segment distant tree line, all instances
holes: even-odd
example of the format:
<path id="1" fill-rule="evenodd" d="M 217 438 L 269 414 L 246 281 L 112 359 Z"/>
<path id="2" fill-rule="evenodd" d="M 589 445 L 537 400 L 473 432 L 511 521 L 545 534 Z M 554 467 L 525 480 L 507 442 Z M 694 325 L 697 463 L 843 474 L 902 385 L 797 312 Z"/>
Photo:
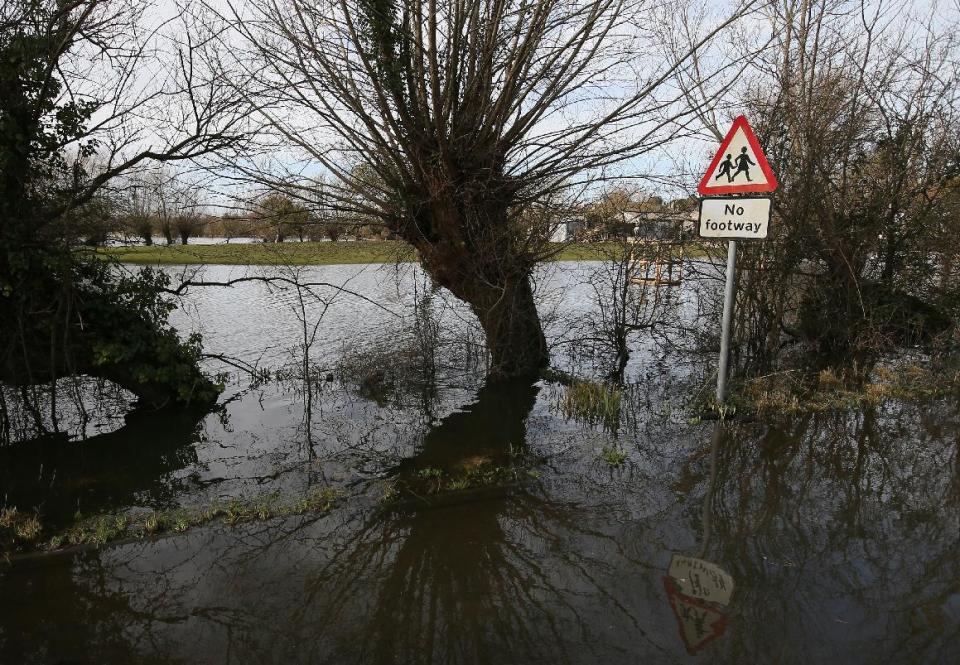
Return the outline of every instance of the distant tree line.
<path id="1" fill-rule="evenodd" d="M 336 241 L 342 239 L 388 239 L 396 237 L 375 219 L 328 210 L 319 210 L 279 192 L 272 192 L 254 197 L 243 203 L 245 210 L 220 213 L 212 212 L 213 206 L 200 204 L 196 184 L 182 182 L 162 169 L 127 184 L 117 193 L 97 197 L 84 207 L 71 213 L 68 234 L 78 242 L 88 246 L 104 245 L 110 240 L 132 240 L 149 246 L 158 241 L 169 245 L 177 243 L 185 245 L 195 237 L 236 238 L 252 238 L 265 242 L 282 242 L 292 239 L 299 241 Z"/>
<path id="2" fill-rule="evenodd" d="M 231 205 L 247 209 L 217 214 L 207 211 L 213 207 L 197 203 L 196 185 L 185 185 L 160 170 L 147 179 L 139 181 L 124 188 L 121 198 L 100 197 L 72 220 L 71 229 L 85 245 L 105 244 L 109 237 L 132 238 L 151 246 L 158 237 L 167 244 L 187 244 L 192 237 L 237 238 L 253 238 L 264 242 L 305 241 L 336 241 L 342 239 L 388 240 L 399 237 L 375 217 L 333 209 L 323 209 L 295 199 L 280 191 L 274 191 Z M 698 203 L 691 197 L 667 200 L 635 188 L 616 185 L 603 190 L 587 202 L 569 206 L 555 216 L 561 220 L 572 220 L 570 240 L 581 242 L 595 242 L 625 238 L 636 234 L 637 219 L 692 220 Z"/>

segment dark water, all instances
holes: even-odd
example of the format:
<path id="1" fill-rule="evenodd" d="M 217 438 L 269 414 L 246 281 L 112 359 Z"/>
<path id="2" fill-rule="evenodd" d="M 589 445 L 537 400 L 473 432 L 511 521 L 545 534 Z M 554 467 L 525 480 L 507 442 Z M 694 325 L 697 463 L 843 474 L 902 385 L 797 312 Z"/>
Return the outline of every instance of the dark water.
<path id="1" fill-rule="evenodd" d="M 55 516 L 73 511 L 193 505 L 217 498 L 278 490 L 295 496 L 313 486 L 339 486 L 346 496 L 331 513 L 229 527 L 217 524 L 182 535 L 76 553 L 19 560 L 0 569 L 0 663 L 90 662 L 373 663 L 953 663 L 960 647 L 960 411 L 949 401 L 777 418 L 765 423 L 695 423 L 670 406 L 672 394 L 689 391 L 689 375 L 678 362 L 658 360 L 638 348 L 631 376 L 650 385 L 649 400 L 635 399 L 641 414 L 618 437 L 562 419 L 554 407 L 563 389 L 549 384 L 482 387 L 477 368 L 446 366 L 439 394 L 368 399 L 335 382 L 321 388 L 308 415 L 303 392 L 282 381 L 255 387 L 241 380 L 229 388 L 224 415 L 146 414 L 109 435 L 0 448 L 7 500 Z M 256 360 L 269 340 L 278 341 L 265 362 L 282 367 L 296 334 L 296 319 L 269 294 L 249 290 L 229 299 L 211 292 L 191 302 L 213 348 Z M 519 454 L 537 471 L 523 482 L 397 504 L 380 503 L 385 481 L 407 468 L 452 467 L 475 458 L 503 460 Z M 677 604 L 664 581 L 673 554 L 702 558 L 724 568 L 736 584 L 728 605 Z M 334 367 L 340 338 L 398 337 L 393 316 L 358 303 L 344 303 L 340 316 L 324 315 L 326 343 L 314 361 Z M 355 288 L 402 312 L 412 296 L 383 273 L 362 272 L 352 281 Z M 629 455 L 624 466 L 612 468 L 599 456 L 602 446 L 618 445 Z M 543 279 L 566 285 L 557 300 L 578 299 L 569 275 Z M 443 314 L 447 329 L 470 323 L 454 306 Z"/>

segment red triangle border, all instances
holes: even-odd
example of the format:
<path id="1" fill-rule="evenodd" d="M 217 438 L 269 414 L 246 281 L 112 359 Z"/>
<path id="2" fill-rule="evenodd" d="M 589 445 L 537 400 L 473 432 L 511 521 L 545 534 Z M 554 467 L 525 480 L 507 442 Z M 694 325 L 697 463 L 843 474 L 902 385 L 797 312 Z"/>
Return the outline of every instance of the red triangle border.
<path id="1" fill-rule="evenodd" d="M 697 188 L 698 193 L 704 195 L 771 192 L 777 188 L 778 182 L 756 137 L 745 116 L 741 115 L 736 118 L 702 179 Z M 708 187 L 711 183 L 711 178 L 715 172 L 734 135 L 738 129 L 743 129 L 748 143 L 754 155 L 757 159 L 757 164 L 767 181 L 766 183 L 749 183 L 737 185 L 724 185 Z"/>
<path id="2" fill-rule="evenodd" d="M 693 655 L 724 634 L 728 623 L 728 616 L 718 608 L 706 603 L 682 594 L 669 576 L 664 576 L 662 580 L 667 594 L 670 607 L 677 621 L 680 638 L 689 654 Z M 680 600 L 701 609 L 708 610 L 720 616 L 710 624 L 711 634 L 702 639 L 697 644 L 688 644 L 686 638 L 676 603 Z"/>

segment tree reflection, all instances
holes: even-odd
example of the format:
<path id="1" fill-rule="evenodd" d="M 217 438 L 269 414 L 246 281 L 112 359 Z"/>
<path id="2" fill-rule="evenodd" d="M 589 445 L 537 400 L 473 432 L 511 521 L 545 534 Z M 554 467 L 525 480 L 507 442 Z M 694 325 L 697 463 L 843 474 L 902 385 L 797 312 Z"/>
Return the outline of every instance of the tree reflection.
<path id="1" fill-rule="evenodd" d="M 877 654 L 897 653 L 931 663 L 946 653 L 945 646 L 960 640 L 960 625 L 931 630 L 925 613 L 948 614 L 948 598 L 958 592 L 954 572 L 959 564 L 956 479 L 956 438 L 941 435 L 953 407 L 942 404 L 928 407 L 939 414 L 932 429 L 922 407 L 891 406 L 886 409 L 802 415 L 763 429 L 758 437 L 755 428 L 735 427 L 719 450 L 717 490 L 711 497 L 714 560 L 722 560 L 741 585 L 736 598 L 743 630 L 734 632 L 732 654 L 749 662 L 771 652 L 771 643 L 786 644 L 798 660 L 824 660 L 845 652 L 860 658 L 866 644 Z M 749 632 L 760 625 L 778 632 L 759 642 Z"/>
<path id="2" fill-rule="evenodd" d="M 381 663 L 456 662 L 529 662 L 542 660 L 547 652 L 554 663 L 570 660 L 562 648 L 571 633 L 588 633 L 590 621 L 577 600 L 566 595 L 575 586 L 580 592 L 607 598 L 613 611 L 625 611 L 597 578 L 605 577 L 595 558 L 610 559 L 619 548 L 614 539 L 590 528 L 571 506 L 559 506 L 531 495 L 510 496 L 503 490 L 496 497 L 445 504 L 441 507 L 387 512 L 358 532 L 344 552 L 311 579 L 308 589 L 314 600 L 332 591 L 336 594 L 330 605 L 340 610 L 353 604 L 370 578 L 379 580 L 370 612 L 363 619 L 358 631 L 362 636 L 360 661 Z M 526 445 L 526 420 L 536 401 L 537 388 L 524 382 L 489 384 L 480 391 L 474 404 L 452 414 L 427 434 L 419 452 L 400 467 L 401 474 L 424 468 L 455 468 L 476 456 L 502 461 Z M 573 550 L 562 554 L 567 574 L 579 571 L 578 580 L 558 579 L 537 545 L 547 542 L 572 542 L 590 540 L 593 550 L 589 555 Z M 598 646 L 602 652 L 611 645 Z"/>
<path id="3" fill-rule="evenodd" d="M 455 469 L 475 458 L 482 458 L 502 463 L 524 448 L 526 443 L 526 421 L 535 403 L 539 388 L 527 380 L 489 382 L 479 390 L 475 401 L 443 419 L 441 423 L 427 432 L 416 454 L 400 465 L 400 472 L 431 467 L 447 469 Z"/>
<path id="4" fill-rule="evenodd" d="M 23 444 L 0 446 L 0 484 L 3 502 L 27 510 L 40 507 L 48 526 L 63 525 L 77 512 L 109 511 L 140 504 L 145 497 L 154 509 L 173 505 L 178 488 L 171 476 L 180 469 L 197 463 L 197 452 L 194 444 L 199 440 L 202 420 L 206 412 L 172 408 L 158 411 L 134 411 L 126 416 L 124 428 L 79 442 L 71 441 L 65 436 L 49 436 Z"/>
<path id="5" fill-rule="evenodd" d="M 482 497 L 452 494 L 435 507 L 390 509 L 349 504 L 329 515 L 201 530 L 187 536 L 107 550 L 57 574 L 71 583 L 42 596 L 29 577 L 0 572 L 0 593 L 22 599 L 17 607 L 0 607 L 0 659 L 26 643 L 40 655 L 22 662 L 41 661 L 46 638 L 10 613 L 44 617 L 43 632 L 92 650 L 101 644 L 191 661 L 416 663 L 423 662 L 682 662 L 688 659 L 661 582 L 671 551 L 700 554 L 729 572 L 736 580 L 727 633 L 697 654 L 705 662 L 947 662 L 960 638 L 957 625 L 957 424 L 952 405 L 790 417 L 768 425 L 733 425 L 723 429 L 716 446 L 706 449 L 710 429 L 677 428 L 675 437 L 646 442 L 660 456 L 631 481 L 611 481 L 610 469 L 588 470 L 555 460 L 540 482 Z M 476 403 L 452 415 L 426 437 L 420 451 L 399 472 L 440 465 L 454 466 L 476 453 L 493 456 L 525 444 L 536 387 L 482 391 Z M 82 598 L 86 624 L 73 628 L 81 607 L 60 594 Z M 678 491 L 682 461 L 693 480 Z M 10 631 L 24 629 L 24 642 Z"/>

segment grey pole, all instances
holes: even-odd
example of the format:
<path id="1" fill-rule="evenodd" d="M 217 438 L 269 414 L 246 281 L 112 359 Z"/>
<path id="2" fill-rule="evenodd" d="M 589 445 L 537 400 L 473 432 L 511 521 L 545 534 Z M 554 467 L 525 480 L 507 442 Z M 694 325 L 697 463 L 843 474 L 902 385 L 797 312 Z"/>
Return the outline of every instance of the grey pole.
<path id="1" fill-rule="evenodd" d="M 725 400 L 729 360 L 733 310 L 735 302 L 735 279 L 737 244 L 735 240 L 730 240 L 728 246 L 725 292 L 722 320 L 721 343 L 716 396 L 718 404 L 723 404 Z"/>
<path id="2" fill-rule="evenodd" d="M 717 420 L 714 427 L 711 444 L 709 478 L 702 511 L 702 535 L 701 546 L 697 558 L 704 559 L 711 535 L 712 513 L 711 509 L 713 496 L 716 488 L 717 472 L 717 460 L 719 448 L 724 433 L 722 421 Z"/>

